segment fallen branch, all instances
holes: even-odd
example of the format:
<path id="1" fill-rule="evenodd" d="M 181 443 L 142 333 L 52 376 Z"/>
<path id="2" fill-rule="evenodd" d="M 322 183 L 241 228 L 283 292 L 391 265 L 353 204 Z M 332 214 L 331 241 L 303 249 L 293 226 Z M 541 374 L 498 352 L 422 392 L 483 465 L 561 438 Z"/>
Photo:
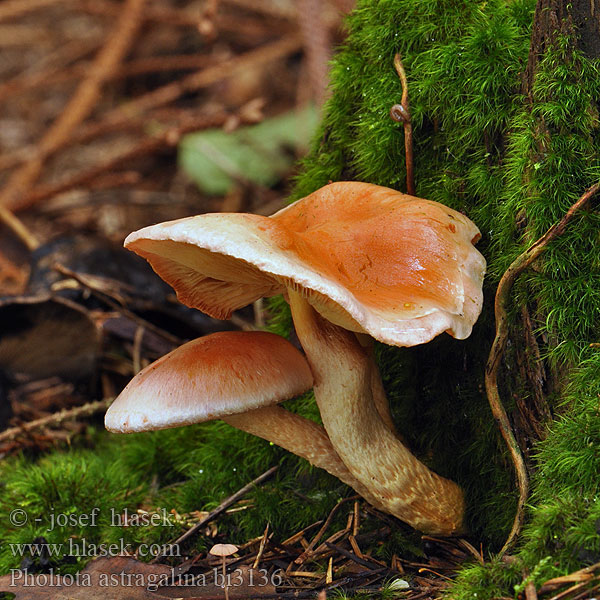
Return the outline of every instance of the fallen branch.
<path id="1" fill-rule="evenodd" d="M 312 93 L 312 98 L 318 107 L 322 106 L 327 96 L 327 89 L 329 78 L 330 44 L 328 25 L 322 18 L 323 9 L 321 0 L 298 0 L 297 18 L 299 27 L 303 37 L 307 69 L 308 80 Z"/>
<path id="2" fill-rule="evenodd" d="M 339 546 L 327 541 L 326 540 L 325 545 L 329 548 L 336 551 L 337 553 L 362 566 L 370 570 L 374 570 L 374 566 L 378 570 L 380 569 L 380 565 L 376 563 L 363 559 L 356 555 L 344 549 Z"/>
<path id="3" fill-rule="evenodd" d="M 105 289 L 101 289 L 93 282 L 93 276 L 87 275 L 83 273 L 78 273 L 56 262 L 53 267 L 59 273 L 74 280 L 81 286 L 87 290 L 111 308 L 136 324 L 140 328 L 150 331 L 175 346 L 182 345 L 182 340 L 176 336 L 162 329 L 150 322 L 144 319 L 120 304 L 117 300 L 113 299 Z"/>
<path id="4" fill-rule="evenodd" d="M 187 76 L 179 80 L 165 85 L 142 96 L 125 103 L 107 113 L 102 120 L 107 123 L 114 124 L 170 103 L 184 95 L 235 76 L 253 67 L 271 62 L 300 50 L 302 45 L 299 36 L 291 35 L 242 54 Z"/>
<path id="5" fill-rule="evenodd" d="M 301 555 L 295 559 L 294 563 L 300 565 L 310 558 L 316 545 L 332 522 L 334 516 L 343 503 L 347 503 L 345 502 L 356 500 L 359 496 L 352 496 L 341 500 L 336 504 L 330 512 L 327 518 L 320 529 Z"/>
<path id="6" fill-rule="evenodd" d="M 61 411 L 39 419 L 25 423 L 19 426 L 10 428 L 0 433 L 0 444 L 13 441 L 24 435 L 45 427 L 57 426 L 66 421 L 85 417 L 89 417 L 108 408 L 114 399 L 112 398 L 106 398 L 101 400 L 87 403 L 70 409 L 65 409 Z"/>
<path id="7" fill-rule="evenodd" d="M 111 81 L 151 73 L 167 71 L 187 71 L 205 68 L 211 60 L 205 55 L 180 54 L 167 56 L 155 56 L 133 60 L 124 64 L 110 73 L 106 80 Z M 54 86 L 84 77 L 89 69 L 89 64 L 83 62 L 61 70 L 54 67 L 44 71 L 37 72 L 32 75 L 16 77 L 12 80 L 0 85 L 0 102 L 8 97 L 17 95 L 32 91 L 38 88 L 46 88 L 50 85 Z"/>
<path id="8" fill-rule="evenodd" d="M 5 0 L 0 7 L 0 22 L 9 20 L 13 20 L 25 14 L 46 6 L 60 2 L 64 2 L 66 0 Z"/>
<path id="9" fill-rule="evenodd" d="M 20 204 L 20 208 L 31 206 L 58 194 L 89 183 L 98 177 L 115 169 L 121 168 L 128 161 L 151 154 L 162 148 L 176 145 L 181 137 L 186 133 L 214 127 L 218 127 L 224 124 L 229 115 L 221 113 L 213 117 L 202 117 L 191 120 L 180 126 L 167 128 L 160 134 L 145 138 L 132 148 L 86 170 L 54 184 L 39 186 L 22 198 Z"/>
<path id="10" fill-rule="evenodd" d="M 543 583 L 539 590 L 540 595 L 553 591 L 562 586 L 572 583 L 591 582 L 598 578 L 596 574 L 600 569 L 600 563 L 595 563 L 595 564 L 566 575 L 550 579 Z"/>
<path id="11" fill-rule="evenodd" d="M 223 3 L 238 7 L 254 12 L 261 13 L 266 16 L 284 19 L 294 22 L 298 17 L 298 10 L 293 3 L 278 2 L 274 2 L 270 0 L 223 0 Z"/>
<path id="12" fill-rule="evenodd" d="M 4 206 L 0 205 L 0 222 L 4 223 L 16 236 L 22 240 L 22 241 L 31 252 L 39 246 L 39 242 L 36 237 L 23 223 L 23 222 Z"/>
<path id="13" fill-rule="evenodd" d="M 502 436 L 508 447 L 516 472 L 519 490 L 519 498 L 515 517 L 512 528 L 506 541 L 500 552 L 500 557 L 512 546 L 521 529 L 524 517 L 524 509 L 529 490 L 529 480 L 524 460 L 499 395 L 497 378 L 498 370 L 508 338 L 508 321 L 507 310 L 510 291 L 518 276 L 538 258 L 551 242 L 562 234 L 575 214 L 584 207 L 600 188 L 599 182 L 588 189 L 567 212 L 560 222 L 551 227 L 546 233 L 513 261 L 502 277 L 498 286 L 495 298 L 496 335 L 487 361 L 485 373 L 485 383 L 488 400 L 494 417 L 498 424 Z"/>
<path id="14" fill-rule="evenodd" d="M 132 122 L 140 122 L 141 118 L 151 110 L 167 105 L 186 94 L 234 76 L 257 65 L 264 64 L 293 53 L 301 49 L 301 39 L 297 36 L 289 36 L 192 74 L 143 95 L 107 112 L 100 121 L 91 123 L 83 127 L 75 134 L 62 140 L 55 148 L 55 151 L 66 145 L 89 140 L 93 137 L 124 127 L 130 127 Z M 87 182 L 109 169 L 119 166 L 122 161 L 151 152 L 164 144 L 160 135 L 144 141 L 133 150 L 108 161 L 81 174 L 76 175 L 67 182 L 40 187 L 18 197 L 14 197 L 10 206 L 13 211 L 21 210 L 56 194 Z M 0 194 L 0 206 L 6 194 Z M 197 129 L 203 128 L 201 119 Z M 186 127 L 185 132 L 193 130 Z M 27 167 L 27 162 L 22 169 Z"/>
<path id="15" fill-rule="evenodd" d="M 12 95 L 16 95 L 37 87 L 53 85 L 61 82 L 63 73 L 68 73 L 74 68 L 70 66 L 85 58 L 89 54 L 98 49 L 100 42 L 95 37 L 84 41 L 78 40 L 68 42 L 36 63 L 34 71 L 27 70 L 14 76 L 0 84 L 0 102 Z M 86 73 L 82 73 L 80 77 L 84 77 Z"/>
<path id="16" fill-rule="evenodd" d="M 294 7 L 287 8 L 282 4 L 274 2 L 267 2 L 256 4 L 256 0 L 249 0 L 254 6 L 245 6 L 249 1 L 238 0 L 234 1 L 223 2 L 234 6 L 238 5 L 252 12 L 262 13 L 263 18 L 256 18 L 237 10 L 229 11 L 218 20 L 219 31 L 233 33 L 239 41 L 241 35 L 250 34 L 254 37 L 261 37 L 262 29 L 264 25 L 264 16 L 274 19 L 290 21 L 295 24 L 296 16 L 296 11 Z M 163 5 L 148 6 L 144 13 L 143 18 L 145 22 L 185 28 L 191 28 L 198 31 L 201 20 L 201 12 L 191 3 L 189 6 L 180 8 Z M 120 9 L 119 3 L 107 0 L 80 0 L 76 5 L 89 14 L 108 16 L 114 16 Z M 326 19 L 331 26 L 331 19 Z"/>
<path id="17" fill-rule="evenodd" d="M 200 20 L 198 15 L 198 11 L 181 10 L 165 5 L 151 5 L 144 11 L 143 17 L 144 21 L 152 23 L 159 23 L 165 25 L 188 27 L 196 29 Z M 80 0 L 75 3 L 75 7 L 80 9 L 89 14 L 113 17 L 118 14 L 121 8 L 118 2 L 110 1 L 88 0 Z"/>

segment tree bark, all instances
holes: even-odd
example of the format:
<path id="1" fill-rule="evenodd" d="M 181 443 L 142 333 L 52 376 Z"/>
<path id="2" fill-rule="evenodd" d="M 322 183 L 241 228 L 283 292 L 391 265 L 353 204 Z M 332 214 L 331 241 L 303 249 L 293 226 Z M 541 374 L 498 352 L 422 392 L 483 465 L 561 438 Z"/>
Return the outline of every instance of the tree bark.
<path id="1" fill-rule="evenodd" d="M 558 36 L 563 35 L 572 39 L 574 49 L 578 49 L 588 58 L 592 59 L 600 57 L 600 0 L 538 0 L 536 7 L 532 31 L 528 61 L 523 80 L 523 91 L 532 103 L 533 99 L 531 93 L 539 61 L 545 51 L 557 40 Z"/>
<path id="2" fill-rule="evenodd" d="M 532 441 L 543 439 L 551 414 L 547 399 L 560 385 L 563 373 L 552 372 L 540 357 L 540 349 L 547 341 L 537 337 L 535 332 L 547 316 L 540 313 L 534 299 L 521 308 L 519 324 L 513 327 L 510 336 L 512 343 L 512 356 L 507 356 L 505 360 L 519 366 L 517 378 L 504 382 L 507 394 L 514 397 L 516 408 L 512 416 L 519 445 L 526 455 Z M 546 52 L 554 47 L 561 38 L 567 38 L 573 51 L 578 51 L 588 58 L 600 57 L 600 0 L 538 0 L 533 22 L 528 59 L 522 80 L 522 92 L 530 108 L 535 106 L 536 101 L 534 89 L 540 63 Z M 541 157 L 546 153 L 552 135 L 541 117 L 537 126 L 537 148 Z M 536 235 L 530 234 L 527 238 L 534 239 Z"/>
<path id="3" fill-rule="evenodd" d="M 515 398 L 516 409 L 512 416 L 519 445 L 526 455 L 532 441 L 545 438 L 546 426 L 552 417 L 546 398 L 560 386 L 564 374 L 552 371 L 542 360 L 540 350 L 547 341 L 537 337 L 535 332 L 547 316 L 540 313 L 534 299 L 522 307 L 518 326 L 513 326 L 510 337 L 513 343 L 512 357 L 507 356 L 505 360 L 519 366 L 516 380 L 506 381 L 507 392 Z M 530 108 L 537 104 L 534 89 L 540 63 L 546 52 L 556 46 L 561 38 L 568 38 L 572 52 L 579 51 L 586 57 L 592 59 L 600 57 L 600 0 L 537 0 L 533 23 L 527 65 L 522 77 L 522 91 Z M 541 157 L 547 150 L 552 135 L 541 117 L 537 126 L 537 147 Z M 523 390 L 527 390 L 528 395 L 523 396 Z M 526 238 L 535 239 L 532 234 Z"/>

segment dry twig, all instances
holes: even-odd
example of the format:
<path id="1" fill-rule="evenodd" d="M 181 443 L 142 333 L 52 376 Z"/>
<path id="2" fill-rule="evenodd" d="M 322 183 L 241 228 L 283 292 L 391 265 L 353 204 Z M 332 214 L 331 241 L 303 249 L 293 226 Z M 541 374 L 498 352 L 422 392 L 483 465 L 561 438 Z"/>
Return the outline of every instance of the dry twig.
<path id="1" fill-rule="evenodd" d="M 0 22 L 8 20 L 13 20 L 18 17 L 43 7 L 60 2 L 64 2 L 66 0 L 5 0 L 0 7 Z"/>
<path id="2" fill-rule="evenodd" d="M 187 122 L 177 127 L 171 127 L 154 136 L 144 138 L 132 148 L 86 170 L 54 184 L 39 186 L 22 198 L 20 207 L 31 206 L 41 201 L 74 188 L 79 187 L 114 169 L 121 167 L 125 163 L 134 159 L 151 154 L 164 147 L 176 145 L 181 137 L 186 133 L 222 125 L 230 115 L 221 113 L 212 117 L 201 117 Z"/>
<path id="3" fill-rule="evenodd" d="M 302 564 L 312 556 L 314 547 L 324 534 L 331 523 L 337 511 L 344 503 L 356 500 L 358 496 L 354 496 L 342 499 L 336 504 L 329 514 L 327 518 L 309 545 L 305 550 L 294 562 L 297 564 Z"/>
<path id="4" fill-rule="evenodd" d="M 164 555 L 168 555 L 171 549 L 176 547 L 195 534 L 203 527 L 223 512 L 230 506 L 239 500 L 254 487 L 260 484 L 273 475 L 279 467 L 275 466 L 269 469 L 258 477 L 244 486 L 242 488 L 219 504 L 219 506 L 212 511 L 166 548 L 163 553 L 156 556 L 149 564 L 153 564 L 159 561 Z"/>
<path id="5" fill-rule="evenodd" d="M 0 205 L 0 221 L 4 223 L 8 228 L 12 230 L 15 235 L 20 238 L 29 250 L 33 251 L 39 246 L 39 242 L 34 234 L 25 226 L 23 222 L 4 206 Z"/>
<path id="6" fill-rule="evenodd" d="M 101 400 L 87 403 L 83 405 L 61 411 L 27 423 L 6 430 L 0 433 L 0 444 L 12 441 L 24 435 L 45 427 L 57 426 L 68 420 L 76 419 L 91 416 L 108 408 L 114 399 L 112 397 Z"/>
<path id="7" fill-rule="evenodd" d="M 84 42 L 80 40 L 74 40 L 65 44 L 55 51 L 50 53 L 32 67 L 0 84 L 0 101 L 29 90 L 61 82 L 69 78 L 63 78 L 64 73 L 70 74 L 73 70 L 67 66 L 72 65 L 99 47 L 99 42 L 94 38 Z M 85 75 L 82 69 L 81 77 Z"/>
<path id="8" fill-rule="evenodd" d="M 312 89 L 313 97 L 317 106 L 321 106 L 325 100 L 328 80 L 330 53 L 330 44 L 328 27 L 322 18 L 324 4 L 319 0 L 298 0 L 298 12 L 297 17 L 304 41 L 306 60 L 309 82 Z"/>
<path id="9" fill-rule="evenodd" d="M 538 258 L 552 241 L 562 234 L 575 214 L 584 207 L 600 188 L 599 182 L 588 189 L 567 212 L 560 222 L 551 227 L 545 234 L 514 260 L 502 277 L 496 291 L 495 302 L 496 335 L 487 362 L 485 374 L 485 383 L 488 400 L 494 417 L 498 424 L 501 433 L 508 447 L 516 471 L 519 490 L 518 506 L 512 528 L 506 541 L 500 552 L 500 557 L 511 547 L 519 533 L 524 519 L 524 509 L 529 489 L 528 475 L 524 460 L 499 395 L 497 378 L 499 366 L 502 358 L 508 337 L 508 320 L 507 311 L 510 291 L 518 276 Z"/>
<path id="10" fill-rule="evenodd" d="M 110 297 L 106 289 L 99 289 L 94 283 L 91 276 L 82 273 L 78 273 L 60 264 L 56 263 L 53 268 L 58 272 L 65 276 L 75 280 L 78 284 L 88 290 L 111 308 L 137 324 L 139 328 L 145 329 L 157 335 L 176 346 L 180 346 L 183 340 L 160 328 L 129 310 Z"/>
<path id="11" fill-rule="evenodd" d="M 184 28 L 192 28 L 197 31 L 201 22 L 202 13 L 191 3 L 186 7 L 179 8 L 162 4 L 151 5 L 144 11 L 143 18 L 145 22 Z M 263 32 L 261 19 L 249 19 L 248 15 L 237 16 L 237 12 L 229 12 L 218 20 L 219 33 L 227 32 L 235 34 L 237 40 L 244 34 L 250 34 L 254 37 L 262 37 Z M 81 0 L 76 4 L 89 14 L 113 16 L 120 12 L 120 3 L 107 0 Z M 277 19 L 295 20 L 295 10 L 290 18 L 288 11 L 258 11 Z"/>
<path id="12" fill-rule="evenodd" d="M 539 590 L 539 594 L 541 595 L 551 591 L 554 591 L 561 586 L 572 583 L 580 583 L 585 582 L 590 583 L 599 577 L 597 573 L 600 569 L 600 562 L 569 574 L 551 579 L 542 584 Z"/>
<path id="13" fill-rule="evenodd" d="M 247 52 L 187 76 L 181 79 L 165 85 L 142 96 L 126 103 L 106 114 L 102 121 L 113 124 L 129 119 L 133 116 L 145 113 L 149 110 L 171 103 L 187 93 L 193 92 L 228 78 L 233 77 L 250 68 L 271 62 L 277 59 L 294 53 L 301 49 L 301 41 L 299 37 L 292 35 Z"/>
<path id="14" fill-rule="evenodd" d="M 206 68 L 211 59 L 204 55 L 177 54 L 165 56 L 155 56 L 133 60 L 122 65 L 109 74 L 106 80 L 117 80 L 139 75 L 167 71 L 186 71 Z M 7 82 L 0 84 L 0 101 L 10 96 L 17 95 L 50 85 L 54 86 L 84 77 L 89 68 L 89 64 L 83 62 L 75 64 L 69 68 L 58 69 L 55 67 L 25 76 L 18 76 Z"/>
<path id="15" fill-rule="evenodd" d="M 239 7 L 255 12 L 262 13 L 269 16 L 285 19 L 295 22 L 297 14 L 293 6 L 284 2 L 280 2 L 269 0 L 223 0 L 224 3 Z"/>
<path id="16" fill-rule="evenodd" d="M 256 557 L 252 566 L 253 569 L 257 569 L 259 567 L 264 551 L 266 543 L 268 539 L 269 529 L 269 523 L 267 523 L 262 537 L 260 541 L 259 549 Z"/>
<path id="17" fill-rule="evenodd" d="M 110 111 L 98 122 L 82 127 L 78 134 L 63 139 L 53 150 L 57 150 L 65 145 L 88 140 L 93 137 L 131 125 L 131 121 L 140 122 L 140 118 L 150 111 L 173 102 L 183 95 L 226 79 L 254 66 L 267 63 L 298 51 L 301 47 L 300 37 L 290 36 L 207 68 L 161 87 L 126 103 Z M 165 137 L 160 135 L 143 141 L 131 151 L 92 168 L 83 174 L 78 174 L 68 181 L 57 184 L 40 187 L 13 199 L 11 206 L 15 210 L 24 209 L 53 195 L 88 182 L 107 170 L 119 165 L 125 160 L 152 152 L 163 145 L 169 139 L 176 142 L 175 129 L 171 129 Z M 203 124 L 212 122 L 210 117 L 200 117 L 196 127 L 200 129 L 204 128 Z M 180 134 L 194 129 L 194 122 L 181 125 Z M 28 167 L 26 162 L 16 173 Z M 0 206 L 3 196 L 0 192 Z M 220 123 L 207 126 L 218 126 Z M 218 116 L 212 118 L 218 121 Z"/>

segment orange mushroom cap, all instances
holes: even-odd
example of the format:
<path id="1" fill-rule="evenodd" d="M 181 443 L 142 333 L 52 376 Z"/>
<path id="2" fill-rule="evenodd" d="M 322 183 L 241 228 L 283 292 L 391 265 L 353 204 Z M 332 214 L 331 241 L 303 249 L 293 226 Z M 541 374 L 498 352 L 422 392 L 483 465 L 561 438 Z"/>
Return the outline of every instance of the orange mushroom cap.
<path id="1" fill-rule="evenodd" d="M 338 182 L 326 186 L 269 217 L 247 214 L 206 214 L 151 226 L 128 235 L 125 245 L 148 260 L 157 273 L 175 289 L 180 301 L 218 318 L 228 318 L 233 311 L 261 297 L 284 293 L 287 286 L 300 290 L 314 307 L 330 321 L 353 331 L 364 332 L 389 345 L 409 346 L 426 342 L 445 330 L 458 339 L 468 337 L 481 309 L 485 260 L 473 245 L 480 237 L 480 231 L 467 217 L 439 203 L 406 195 L 391 189 L 360 182 Z"/>
<path id="2" fill-rule="evenodd" d="M 303 393 L 312 387 L 313 379 L 310 369 L 302 354 L 285 339 L 268 332 L 220 332 L 196 339 L 183 345 L 162 357 L 138 373 L 121 393 L 106 413 L 105 422 L 108 431 L 126 433 L 169 428 L 218 419 L 275 404 Z"/>

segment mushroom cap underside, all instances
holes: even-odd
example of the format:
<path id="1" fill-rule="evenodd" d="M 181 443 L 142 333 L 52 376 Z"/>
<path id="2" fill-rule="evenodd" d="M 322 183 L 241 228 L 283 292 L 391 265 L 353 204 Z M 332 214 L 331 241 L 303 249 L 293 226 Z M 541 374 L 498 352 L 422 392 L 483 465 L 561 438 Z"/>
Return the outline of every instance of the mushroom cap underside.
<path id="1" fill-rule="evenodd" d="M 268 332 L 219 332 L 199 338 L 184 344 L 143 369 L 128 384 L 107 411 L 104 424 L 111 431 L 125 433 L 176 427 L 221 418 L 274 404 L 301 394 L 312 387 L 313 379 L 309 366 L 302 354 L 284 338 Z"/>
<path id="2" fill-rule="evenodd" d="M 180 301 L 218 318 L 228 318 L 233 311 L 261 297 L 284 293 L 287 286 L 301 291 L 318 311 L 333 322 L 355 331 L 366 332 L 382 342 L 393 345 L 408 346 L 426 342 L 443 331 L 461 339 L 468 336 L 481 310 L 485 260 L 472 244 L 480 237 L 479 230 L 467 217 L 439 203 L 406 195 L 391 189 L 358 182 L 340 182 L 326 186 L 269 217 L 247 214 L 206 214 L 147 227 L 127 237 L 126 246 L 148 260 L 158 274 L 175 289 Z"/>

